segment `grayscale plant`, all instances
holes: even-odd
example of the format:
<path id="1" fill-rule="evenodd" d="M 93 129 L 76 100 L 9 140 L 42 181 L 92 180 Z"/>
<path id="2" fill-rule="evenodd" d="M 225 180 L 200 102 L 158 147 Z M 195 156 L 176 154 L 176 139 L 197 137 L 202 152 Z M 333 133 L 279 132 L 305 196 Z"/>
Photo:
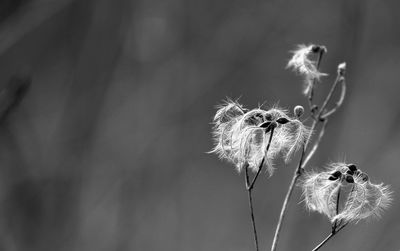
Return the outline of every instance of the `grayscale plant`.
<path id="1" fill-rule="evenodd" d="M 293 154 L 300 149 L 310 135 L 310 131 L 299 119 L 301 112 L 297 111 L 297 117 L 291 118 L 286 110 L 275 107 L 268 110 L 264 110 L 259 108 L 248 110 L 238 103 L 228 99 L 224 104 L 219 106 L 214 119 L 214 127 L 213 132 L 215 143 L 215 147 L 211 152 L 217 153 L 221 159 L 225 159 L 233 163 L 240 172 L 246 164 L 253 172 L 257 172 L 260 166 L 265 165 L 269 174 L 273 173 L 273 160 L 281 154 L 287 162 Z M 298 107 L 297 110 L 304 109 Z"/>
<path id="2" fill-rule="evenodd" d="M 337 75 L 329 91 L 321 104 L 316 104 L 314 100 L 316 85 L 326 73 L 322 73 L 319 68 L 323 55 L 328 52 L 325 46 L 312 44 L 307 46 L 300 44 L 286 66 L 303 77 L 304 83 L 303 93 L 307 96 L 309 117 L 312 122 L 310 127 L 300 120 L 305 111 L 304 107 L 296 106 L 293 112 L 294 116 L 290 116 L 287 110 L 276 107 L 265 109 L 261 107 L 253 109 L 247 109 L 237 102 L 229 99 L 219 106 L 213 120 L 213 127 L 214 149 L 209 153 L 216 153 L 221 158 L 233 163 L 239 172 L 244 170 L 246 189 L 248 193 L 249 204 L 255 247 L 256 251 L 259 249 L 252 195 L 255 183 L 260 173 L 264 168 L 270 176 L 274 172 L 273 162 L 281 156 L 287 164 L 296 152 L 300 152 L 300 157 L 295 169 L 282 206 L 270 251 L 276 251 L 282 227 L 292 193 L 301 177 L 301 185 L 306 206 L 310 211 L 315 211 L 326 215 L 332 224 L 331 233 L 319 244 L 312 250 L 317 251 L 331 238 L 350 223 L 356 223 L 363 219 L 379 216 L 390 204 L 392 197 L 388 186 L 372 183 L 366 173 L 358 169 L 354 164 L 332 163 L 325 170 L 312 172 L 305 170 L 310 160 L 315 154 L 324 135 L 329 120 L 343 104 L 346 92 L 346 63 L 342 63 L 337 66 Z M 340 87 L 341 90 L 337 102 L 332 102 L 333 93 Z M 250 180 L 249 170 L 253 171 L 254 177 Z M 311 138 L 316 133 L 316 139 Z"/>
<path id="3" fill-rule="evenodd" d="M 341 222 L 341 224 L 356 223 L 360 220 L 374 216 L 380 216 L 381 212 L 390 205 L 391 197 L 391 193 L 388 187 L 381 184 L 375 184 L 371 182 L 367 174 L 358 169 L 354 164 L 337 163 L 333 163 L 328 166 L 327 171 L 317 172 L 311 172 L 306 174 L 302 184 L 304 201 L 308 209 L 324 214 L 329 218 L 332 223 Z M 340 206 L 340 195 L 345 196 L 344 205 Z M 350 187 L 350 190 L 345 193 Z"/>

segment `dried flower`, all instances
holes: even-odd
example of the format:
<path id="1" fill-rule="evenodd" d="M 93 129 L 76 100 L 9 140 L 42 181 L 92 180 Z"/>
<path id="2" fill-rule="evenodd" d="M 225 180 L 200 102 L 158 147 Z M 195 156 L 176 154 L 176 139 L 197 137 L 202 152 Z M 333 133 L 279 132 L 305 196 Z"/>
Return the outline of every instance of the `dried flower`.
<path id="1" fill-rule="evenodd" d="M 307 174 L 305 179 L 302 184 L 304 199 L 306 205 L 308 209 L 327 215 L 331 222 L 339 222 L 342 224 L 353 222 L 357 222 L 362 219 L 372 216 L 379 216 L 382 210 L 386 209 L 389 205 L 391 200 L 391 193 L 388 187 L 381 184 L 374 184 L 370 182 L 367 174 L 361 171 L 353 164 L 338 163 L 334 163 L 329 165 L 328 169 L 323 172 Z M 344 200 L 338 200 L 339 193 L 345 198 Z M 345 201 L 343 206 L 339 205 L 340 201 Z M 347 194 L 342 194 L 347 191 Z"/>
<path id="2" fill-rule="evenodd" d="M 318 70 L 317 62 L 311 59 L 312 54 L 319 53 L 324 53 L 328 50 L 323 46 L 311 45 L 308 46 L 304 45 L 299 45 L 297 50 L 293 51 L 293 57 L 289 61 L 286 68 L 292 68 L 296 72 L 304 76 L 304 87 L 303 94 L 308 95 L 311 91 L 314 84 L 314 80 L 319 81 L 322 76 L 326 76 L 328 74 L 322 73 Z"/>
<path id="3" fill-rule="evenodd" d="M 267 111 L 259 108 L 247 111 L 238 103 L 230 101 L 226 101 L 218 110 L 214 119 L 214 125 L 213 132 L 215 143 L 215 147 L 211 152 L 217 153 L 220 157 L 234 163 L 240 172 L 245 164 L 248 164 L 250 169 L 257 172 L 261 164 L 265 165 L 268 172 L 272 175 L 273 169 L 272 161 L 280 154 L 284 154 L 286 160 L 303 145 L 310 134 L 310 130 L 306 127 L 297 118 L 290 118 L 285 110 L 274 107 Z M 269 149 L 267 150 L 269 144 Z"/>

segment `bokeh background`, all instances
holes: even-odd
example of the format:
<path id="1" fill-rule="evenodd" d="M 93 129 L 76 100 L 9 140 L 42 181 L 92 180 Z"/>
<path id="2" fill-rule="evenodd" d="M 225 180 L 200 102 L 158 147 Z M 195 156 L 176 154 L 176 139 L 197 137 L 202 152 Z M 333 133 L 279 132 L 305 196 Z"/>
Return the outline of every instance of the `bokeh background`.
<path id="1" fill-rule="evenodd" d="M 2 0 L 0 7 L 0 250 L 138 250 L 184 250 L 253 250 L 251 226 L 242 174 L 235 172 L 232 165 L 206 153 L 212 146 L 210 122 L 215 112 L 214 106 L 226 97 L 238 98 L 249 109 L 263 102 L 268 106 L 276 103 L 289 109 L 299 104 L 306 105 L 306 100 L 301 94 L 301 78 L 284 69 L 291 51 L 299 43 L 315 43 L 327 45 L 328 52 L 322 64 L 322 71 L 332 73 L 318 86 L 317 97 L 321 98 L 334 79 L 337 63 L 347 62 L 348 92 L 344 105 L 332 118 L 318 153 L 311 161 L 311 167 L 317 169 L 327 162 L 344 159 L 358 164 L 374 181 L 390 184 L 394 193 L 394 205 L 379 219 L 347 227 L 325 246 L 324 250 L 400 250 L 400 98 L 400 22 L 398 1 L 356 0 L 323 1 L 209 0 Z M 280 208 L 298 156 L 287 167 L 278 162 L 274 176 L 262 175 L 255 190 L 255 210 L 262 250 L 269 250 Z M 308 212 L 301 202 L 301 191 L 295 189 L 282 232 L 278 250 L 310 250 L 330 232 L 330 224 L 324 216 Z"/>

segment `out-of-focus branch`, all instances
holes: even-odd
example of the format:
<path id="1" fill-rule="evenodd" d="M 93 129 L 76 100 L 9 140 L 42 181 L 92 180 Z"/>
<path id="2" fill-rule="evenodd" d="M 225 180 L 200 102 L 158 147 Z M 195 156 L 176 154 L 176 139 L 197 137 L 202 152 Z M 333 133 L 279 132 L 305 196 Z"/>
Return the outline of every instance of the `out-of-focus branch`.
<path id="1" fill-rule="evenodd" d="M 17 107 L 18 105 L 25 96 L 30 86 L 31 82 L 31 77 L 28 75 L 14 75 L 6 85 L 0 92 L 0 123 L 4 120 L 13 108 Z"/>
<path id="2" fill-rule="evenodd" d="M 59 0 L 55 1 L 45 0 L 37 0 L 23 6 L 13 15 L 0 24 L 0 55 L 7 51 L 11 47 L 17 42 L 25 35 L 33 30 L 37 27 L 42 23 L 50 18 L 76 0 Z"/>

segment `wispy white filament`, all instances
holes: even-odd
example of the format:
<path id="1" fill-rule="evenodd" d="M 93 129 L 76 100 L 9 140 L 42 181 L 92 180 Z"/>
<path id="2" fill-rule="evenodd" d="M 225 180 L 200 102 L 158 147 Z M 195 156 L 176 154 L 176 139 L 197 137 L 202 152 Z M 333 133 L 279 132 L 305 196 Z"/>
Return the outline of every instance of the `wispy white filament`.
<path id="1" fill-rule="evenodd" d="M 312 60 L 313 49 L 315 45 L 299 45 L 297 49 L 293 51 L 293 55 L 287 64 L 287 68 L 291 68 L 298 73 L 304 77 L 304 85 L 303 94 L 308 95 L 311 90 L 313 86 L 314 80 L 320 80 L 321 76 L 325 76 L 328 74 L 323 73 L 318 70 L 317 62 L 314 60 Z M 326 50 L 324 46 L 320 49 Z"/>
<path id="2" fill-rule="evenodd" d="M 236 102 L 229 100 L 219 107 L 214 119 L 214 123 L 213 134 L 215 142 L 215 147 L 211 152 L 217 153 L 222 158 L 234 163 L 239 172 L 246 163 L 256 173 L 262 163 L 266 166 L 267 173 L 272 174 L 273 170 L 273 160 L 277 157 L 282 154 L 286 160 L 303 145 L 310 134 L 310 130 L 306 127 L 296 118 L 292 118 L 287 115 L 287 111 L 275 107 L 268 110 L 258 108 L 248 111 Z M 267 122 L 276 123 L 274 128 L 268 152 L 267 148 L 271 135 L 272 130 L 268 130 L 268 127 L 262 127 Z"/>
<path id="3" fill-rule="evenodd" d="M 388 187 L 382 184 L 374 184 L 370 182 L 366 174 L 358 170 L 353 174 L 349 174 L 348 164 L 343 163 L 334 163 L 329 165 L 328 170 L 321 172 L 315 172 L 307 174 L 302 184 L 304 199 L 307 208 L 311 210 L 327 215 L 331 222 L 343 222 L 348 223 L 352 222 L 356 223 L 360 220 L 373 216 L 379 216 L 383 210 L 389 206 L 391 201 L 391 193 Z M 344 201 L 344 205 L 338 213 L 336 212 L 339 202 L 337 198 L 339 190 L 351 186 L 349 193 Z M 340 178 L 334 179 L 333 174 L 338 171 L 340 172 Z M 352 176 L 348 179 L 352 182 L 346 181 L 347 176 Z"/>

